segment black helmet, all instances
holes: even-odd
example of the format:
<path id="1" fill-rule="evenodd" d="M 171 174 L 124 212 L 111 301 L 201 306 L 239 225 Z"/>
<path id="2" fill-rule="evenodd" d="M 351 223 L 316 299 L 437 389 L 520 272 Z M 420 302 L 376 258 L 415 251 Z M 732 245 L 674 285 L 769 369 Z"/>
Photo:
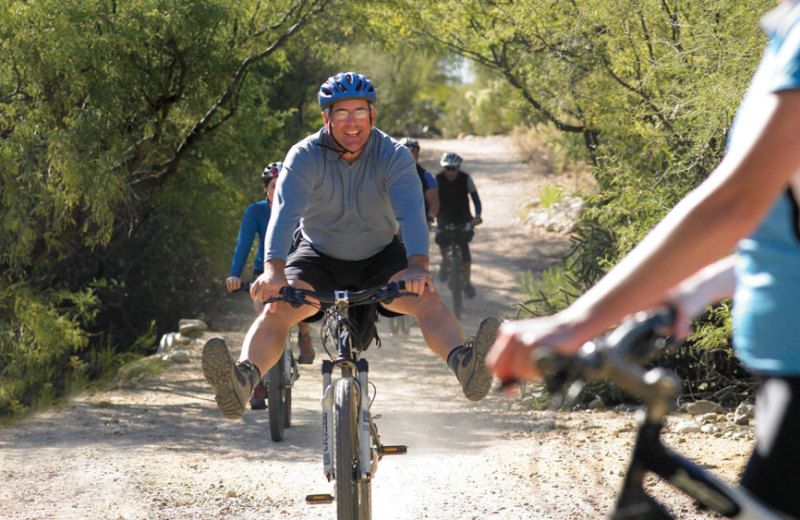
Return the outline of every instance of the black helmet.
<path id="1" fill-rule="evenodd" d="M 278 161 L 270 163 L 267 167 L 265 167 L 261 175 L 261 179 L 265 184 L 270 182 L 274 178 L 278 177 L 279 174 L 282 169 L 282 162 Z"/>
<path id="2" fill-rule="evenodd" d="M 335 102 L 348 99 L 362 99 L 366 100 L 370 103 L 374 104 L 377 100 L 376 91 L 371 81 L 363 75 L 352 72 L 340 73 L 327 79 L 321 86 L 318 95 L 319 104 L 321 109 L 329 108 Z"/>
<path id="3" fill-rule="evenodd" d="M 453 167 L 457 169 L 459 168 L 462 161 L 461 157 L 455 153 L 451 152 L 445 152 L 442 157 L 439 164 L 443 167 Z"/>
<path id="4" fill-rule="evenodd" d="M 420 150 L 420 146 L 418 142 L 414 139 L 410 137 L 402 137 L 399 142 L 407 148 L 412 151 L 419 152 Z"/>

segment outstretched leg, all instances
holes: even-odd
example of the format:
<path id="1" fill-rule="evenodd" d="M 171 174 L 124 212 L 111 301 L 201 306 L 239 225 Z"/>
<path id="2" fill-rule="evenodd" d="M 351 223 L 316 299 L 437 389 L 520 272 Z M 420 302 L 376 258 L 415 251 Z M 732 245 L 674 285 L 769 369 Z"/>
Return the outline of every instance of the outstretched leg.
<path id="1" fill-rule="evenodd" d="M 306 306 L 294 308 L 285 303 L 272 303 L 265 307 L 251 326 L 246 336 L 238 362 L 235 363 L 223 338 L 210 338 L 204 347 L 202 355 L 202 363 L 204 374 L 213 390 L 218 407 L 225 417 L 232 419 L 238 419 L 244 414 L 246 404 L 254 387 L 260 380 L 262 375 L 280 359 L 284 348 L 286 337 L 291 326 L 312 315 L 315 311 L 314 307 Z M 310 285 L 299 281 L 292 281 L 291 284 L 303 288 L 312 289 Z M 274 313 L 269 312 L 269 305 L 277 305 Z"/>
<path id="2" fill-rule="evenodd" d="M 491 377 L 485 366 L 485 357 L 489 347 L 494 342 L 500 322 L 494 318 L 488 318 L 482 322 L 475 337 L 465 342 L 463 333 L 454 315 L 441 299 L 438 292 L 427 289 L 419 298 L 399 298 L 384 307 L 394 312 L 413 315 L 417 318 L 424 338 L 430 349 L 442 358 L 455 373 L 468 399 L 478 401 L 486 396 L 491 386 Z M 396 275 L 392 281 L 400 276 Z"/>

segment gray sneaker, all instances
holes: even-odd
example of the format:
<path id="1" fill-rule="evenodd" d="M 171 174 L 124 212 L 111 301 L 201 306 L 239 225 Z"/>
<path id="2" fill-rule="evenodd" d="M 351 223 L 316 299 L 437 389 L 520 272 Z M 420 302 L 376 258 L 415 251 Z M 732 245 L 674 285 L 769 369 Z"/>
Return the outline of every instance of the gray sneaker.
<path id="1" fill-rule="evenodd" d="M 485 357 L 490 346 L 494 343 L 500 323 L 497 318 L 485 318 L 481 323 L 475 336 L 466 341 L 457 370 L 457 377 L 467 398 L 472 401 L 480 401 L 488 394 L 492 381 L 492 377 L 485 367 Z"/>
<path id="2" fill-rule="evenodd" d="M 219 337 L 212 337 L 205 343 L 202 354 L 202 366 L 204 375 L 214 391 L 216 403 L 223 415 L 229 419 L 238 419 L 244 414 L 251 392 L 260 379 L 256 369 L 247 361 L 236 365 L 223 338 Z"/>

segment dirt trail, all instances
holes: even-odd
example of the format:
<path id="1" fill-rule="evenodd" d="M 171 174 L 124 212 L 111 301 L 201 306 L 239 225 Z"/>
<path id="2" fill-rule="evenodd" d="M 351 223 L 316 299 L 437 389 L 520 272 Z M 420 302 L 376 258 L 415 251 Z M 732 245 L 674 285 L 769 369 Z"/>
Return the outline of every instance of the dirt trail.
<path id="1" fill-rule="evenodd" d="M 282 444 L 270 441 L 266 412 L 248 411 L 240 422 L 221 418 L 200 370 L 201 339 L 190 347 L 191 362 L 144 379 L 134 388 L 78 396 L 63 408 L 38 415 L 0 433 L 0 518 L 9 519 L 335 519 L 335 506 L 306 506 L 305 494 L 333 491 L 323 476 L 319 449 L 320 343 L 316 365 L 303 368 L 293 393 L 293 425 Z M 633 416 L 613 411 L 577 412 L 555 416 L 524 410 L 517 402 L 493 395 L 478 404 L 466 401 L 452 373 L 425 345 L 416 328 L 409 337 L 391 336 L 385 322 L 380 325 L 383 347 L 366 352 L 377 393 L 373 408 L 384 443 L 409 445 L 409 455 L 383 459 L 373 485 L 374 519 L 599 519 L 610 509 L 631 446 Z M 508 306 L 519 298 L 519 274 L 528 269 L 539 271 L 554 264 L 568 247 L 564 237 L 534 233 L 515 224 L 521 208 L 541 179 L 526 174 L 504 137 L 453 141 L 422 141 L 422 161 L 433 173 L 442 151 L 455 151 L 464 157 L 464 169 L 473 175 L 483 201 L 485 224 L 477 230 L 473 246 L 476 298 L 467 301 L 462 326 L 471 335 L 482 317 L 514 312 Z M 681 450 L 702 460 L 724 478 L 734 479 L 751 444 L 699 434 L 685 437 Z M 242 294 L 223 301 L 218 315 L 208 317 L 213 329 L 238 351 L 252 311 Z M 687 501 L 657 484 L 651 489 L 683 519 L 708 518 Z"/>

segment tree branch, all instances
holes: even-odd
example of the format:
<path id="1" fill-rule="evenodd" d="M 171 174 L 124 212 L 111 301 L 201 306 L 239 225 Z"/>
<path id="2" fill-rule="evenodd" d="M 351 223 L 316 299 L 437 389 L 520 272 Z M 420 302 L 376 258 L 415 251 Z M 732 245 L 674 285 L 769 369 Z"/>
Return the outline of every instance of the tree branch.
<path id="1" fill-rule="evenodd" d="M 228 112 L 220 123 L 232 117 L 236 111 L 236 107 L 227 107 L 240 91 L 248 71 L 255 65 L 272 54 L 284 45 L 290 38 L 317 16 L 329 8 L 343 5 L 347 0 L 316 0 L 311 2 L 312 7 L 303 15 L 298 14 L 299 18 L 276 39 L 268 48 L 257 54 L 249 57 L 242 62 L 225 91 L 217 101 L 193 127 L 187 134 L 170 158 L 152 168 L 157 173 L 132 180 L 129 184 L 137 189 L 142 190 L 159 186 L 177 173 L 181 161 L 192 147 L 201 139 L 203 135 L 219 127 L 219 123 L 211 123 L 221 110 L 228 108 Z M 297 13 L 298 4 L 307 4 L 306 0 L 301 0 L 292 6 L 290 11 Z"/>

